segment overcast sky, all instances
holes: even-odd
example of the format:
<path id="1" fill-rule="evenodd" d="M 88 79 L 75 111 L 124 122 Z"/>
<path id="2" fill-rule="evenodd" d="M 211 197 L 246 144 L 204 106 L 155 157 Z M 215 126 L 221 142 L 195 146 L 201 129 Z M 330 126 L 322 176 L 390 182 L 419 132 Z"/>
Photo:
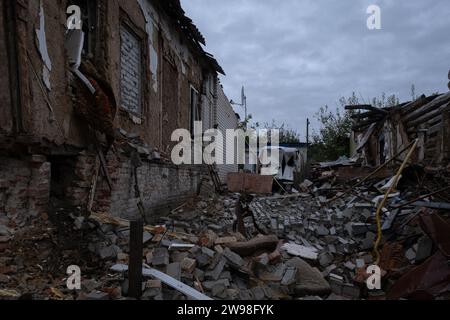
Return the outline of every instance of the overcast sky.
<path id="1" fill-rule="evenodd" d="M 240 87 L 245 84 L 249 110 L 255 121 L 269 122 L 273 119 L 287 124 L 301 133 L 304 139 L 306 117 L 313 119 L 319 107 L 325 105 L 335 108 L 341 96 L 350 96 L 353 91 L 366 102 L 382 93 L 399 95 L 401 101 L 411 100 L 411 85 L 415 84 L 417 94 L 447 91 L 447 75 L 450 68 L 450 0 L 349 0 L 345 1 L 321 0 L 182 0 L 182 6 L 206 38 L 206 50 L 215 55 L 228 76 L 221 78 L 228 98 L 240 101 Z M 366 21 L 370 14 L 365 13 L 370 4 L 377 4 L 381 9 L 381 30 L 368 30 Z"/>

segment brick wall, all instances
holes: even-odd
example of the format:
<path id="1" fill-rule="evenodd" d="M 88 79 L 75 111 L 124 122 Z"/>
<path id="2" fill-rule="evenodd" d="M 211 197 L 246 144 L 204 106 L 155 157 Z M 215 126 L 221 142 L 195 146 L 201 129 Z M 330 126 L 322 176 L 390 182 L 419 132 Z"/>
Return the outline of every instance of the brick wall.
<path id="1" fill-rule="evenodd" d="M 164 210 L 181 204 L 188 198 L 198 194 L 204 172 L 203 167 L 183 166 L 176 166 L 169 164 L 155 163 L 144 161 L 141 167 L 137 168 L 138 181 L 145 207 L 149 217 L 159 213 L 160 210 Z M 93 210 L 110 213 L 111 215 L 129 219 L 135 218 L 139 216 L 139 211 L 137 205 L 139 199 L 136 195 L 135 190 L 135 186 L 134 169 L 129 158 L 125 156 L 120 156 L 110 153 L 107 158 L 109 172 L 113 183 L 113 189 L 111 193 L 104 179 L 99 179 Z"/>
<path id="2" fill-rule="evenodd" d="M 121 87 L 121 106 L 131 112 L 139 114 L 141 111 L 142 75 L 141 71 L 142 61 L 141 51 L 142 49 L 140 40 L 127 26 L 122 25 L 120 30 L 121 42 L 121 81 L 120 79 Z"/>
<path id="3" fill-rule="evenodd" d="M 45 162 L 45 158 L 38 156 L 34 156 L 28 161 L 12 158 L 0 157 L 0 224 L 7 225 L 12 227 L 25 225 L 29 218 L 35 217 L 42 213 L 47 212 L 49 194 L 50 190 L 50 163 Z"/>

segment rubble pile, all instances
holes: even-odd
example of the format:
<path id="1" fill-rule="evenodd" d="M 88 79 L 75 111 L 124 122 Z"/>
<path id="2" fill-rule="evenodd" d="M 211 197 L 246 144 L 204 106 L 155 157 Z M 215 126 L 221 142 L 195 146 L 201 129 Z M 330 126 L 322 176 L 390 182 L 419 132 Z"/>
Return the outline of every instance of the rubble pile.
<path id="1" fill-rule="evenodd" d="M 240 194 L 207 195 L 183 204 L 166 216 L 155 217 L 153 226 L 144 226 L 143 243 L 144 270 L 156 270 L 213 299 L 241 300 L 312 299 L 393 299 L 410 298 L 447 299 L 450 280 L 448 261 L 450 254 L 449 240 L 450 228 L 447 203 L 435 201 L 449 197 L 446 191 L 426 197 L 416 184 L 410 182 L 416 175 L 407 171 L 382 211 L 380 223 L 382 235 L 379 247 L 380 262 L 373 250 L 378 236 L 376 212 L 391 177 L 373 178 L 359 184 L 360 178 L 345 184 L 337 183 L 333 171 L 328 169 L 315 173 L 314 182 L 306 180 L 301 186 L 301 191 L 285 195 L 255 196 L 248 205 L 253 217 L 244 218 L 246 235 L 236 232 L 236 207 L 242 199 Z M 40 223 L 17 232 L 11 229 L 1 231 L 0 299 L 30 298 L 39 299 L 127 299 L 129 284 L 127 272 L 121 267 L 129 265 L 129 221 L 96 212 L 84 217 L 81 212 L 67 212 L 63 210 L 52 215 L 51 219 L 39 219 Z M 144 276 L 142 299 L 161 300 L 183 300 L 189 298 L 160 279 Z M 421 176 L 421 189 L 439 190 L 448 180 L 447 175 L 426 174 Z M 78 265 L 82 271 L 81 290 L 68 290 L 66 268 L 71 265 Z M 381 289 L 369 291 L 366 281 L 371 274 L 367 269 L 378 262 L 382 273 Z"/>

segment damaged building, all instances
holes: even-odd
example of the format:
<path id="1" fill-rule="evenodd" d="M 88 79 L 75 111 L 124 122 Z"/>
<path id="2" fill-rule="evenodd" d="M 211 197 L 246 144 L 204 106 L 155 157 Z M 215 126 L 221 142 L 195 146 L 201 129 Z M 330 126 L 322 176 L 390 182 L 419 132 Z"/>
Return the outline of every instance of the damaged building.
<path id="1" fill-rule="evenodd" d="M 353 127 L 354 149 L 355 154 L 360 154 L 364 165 L 371 166 L 379 166 L 393 158 L 413 141 L 418 138 L 417 153 L 412 157 L 415 163 L 434 168 L 445 168 L 450 160 L 450 146 L 448 142 L 450 138 L 450 93 L 427 96 L 423 95 L 414 101 L 387 108 L 379 108 L 368 105 L 347 106 L 346 110 L 360 110 L 352 116 L 356 120 Z M 398 158 L 403 159 L 404 154 Z"/>
<path id="2" fill-rule="evenodd" d="M 204 51 L 205 38 L 185 14 L 178 0 L 168 1 L 113 1 L 99 0 L 41 1 L 3 1 L 0 5 L 0 40 L 1 72 L 4 76 L 0 82 L 0 193 L 1 201 L 0 210 L 3 224 L 24 224 L 29 217 L 47 212 L 49 206 L 65 206 L 93 210 L 127 218 L 135 217 L 139 212 L 139 202 L 149 214 L 197 194 L 207 169 L 201 166 L 175 166 L 169 161 L 171 149 L 175 143 L 171 141 L 172 132 L 179 127 L 193 131 L 194 121 L 203 121 L 204 129 L 231 126 L 221 121 L 224 95 L 217 75 L 225 73 L 213 56 Z M 77 30 L 76 10 L 73 5 L 80 8 L 81 30 Z"/>

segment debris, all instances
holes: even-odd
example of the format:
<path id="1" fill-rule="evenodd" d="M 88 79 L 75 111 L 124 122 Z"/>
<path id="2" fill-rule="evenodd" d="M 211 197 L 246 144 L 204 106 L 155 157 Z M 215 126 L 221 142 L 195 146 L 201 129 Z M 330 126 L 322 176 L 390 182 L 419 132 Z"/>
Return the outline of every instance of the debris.
<path id="1" fill-rule="evenodd" d="M 238 268 L 240 268 L 244 263 L 243 259 L 237 254 L 233 252 L 228 248 L 225 248 L 223 254 L 226 259 L 227 259 L 230 264 Z"/>
<path id="2" fill-rule="evenodd" d="M 298 256 L 305 259 L 313 260 L 317 260 L 318 256 L 318 254 L 317 249 L 316 249 L 312 247 L 307 247 L 293 243 L 287 243 L 282 246 L 283 250 L 287 251 L 290 255 L 297 256 Z"/>
<path id="3" fill-rule="evenodd" d="M 182 271 L 183 270 L 189 273 L 193 273 L 196 268 L 196 260 L 185 257 L 182 261 L 181 264 Z"/>
<path id="4" fill-rule="evenodd" d="M 276 248 L 279 241 L 278 237 L 274 235 L 269 236 L 260 236 L 252 239 L 252 240 L 245 242 L 238 242 L 228 243 L 227 246 L 230 250 L 242 256 L 248 256 L 253 254 L 258 251 L 262 251 L 266 250 L 268 251 L 272 251 Z"/>
<path id="5" fill-rule="evenodd" d="M 169 276 L 157 270 L 147 267 L 143 268 L 143 275 L 147 277 L 156 277 L 164 283 L 186 295 L 196 300 L 213 300 L 205 295 L 192 288 Z M 110 270 L 117 272 L 125 272 L 129 268 L 125 265 L 114 265 Z"/>
<path id="6" fill-rule="evenodd" d="M 295 293 L 300 296 L 315 295 L 325 295 L 330 293 L 331 289 L 329 283 L 325 280 L 320 271 L 315 268 L 311 267 L 308 263 L 301 259 L 297 257 L 290 259 L 286 264 L 287 266 L 296 268 L 298 270 L 297 275 L 297 280 L 295 288 Z"/>

